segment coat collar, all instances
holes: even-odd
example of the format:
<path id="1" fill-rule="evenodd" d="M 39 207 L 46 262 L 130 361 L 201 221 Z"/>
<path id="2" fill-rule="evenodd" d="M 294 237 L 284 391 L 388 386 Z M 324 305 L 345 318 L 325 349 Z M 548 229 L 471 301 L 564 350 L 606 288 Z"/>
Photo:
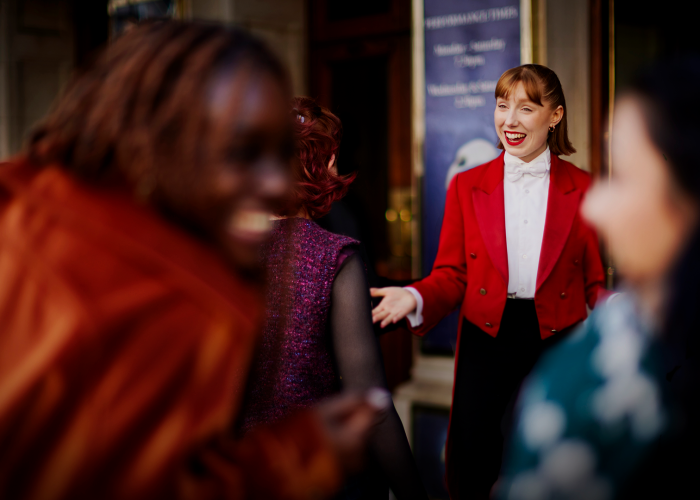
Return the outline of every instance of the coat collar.
<path id="1" fill-rule="evenodd" d="M 565 162 L 555 155 L 551 155 L 551 161 L 550 182 L 554 183 L 554 186 L 559 190 L 561 194 L 567 194 L 577 189 L 571 174 L 565 166 Z"/>
<path id="2" fill-rule="evenodd" d="M 490 195 L 500 185 L 501 185 L 504 179 L 504 159 L 505 151 L 488 164 L 480 180 L 477 185 L 477 188 Z"/>
<path id="3" fill-rule="evenodd" d="M 505 222 L 504 193 L 503 183 L 504 179 L 504 153 L 487 164 L 481 178 L 473 188 L 472 199 L 477 223 L 490 259 L 493 265 L 498 271 L 506 285 L 509 279 Z"/>
<path id="4" fill-rule="evenodd" d="M 582 193 L 576 186 L 564 161 L 552 154 L 551 161 L 550 183 L 547 212 L 537 279 L 537 289 L 541 286 L 551 272 L 562 251 L 567 239 L 574 219 L 577 213 Z M 505 220 L 504 193 L 504 152 L 498 157 L 488 164 L 481 178 L 477 182 L 473 191 L 473 204 L 478 225 L 490 259 L 507 286 L 509 277 Z"/>
<path id="5" fill-rule="evenodd" d="M 504 180 L 504 161 L 505 151 L 489 163 L 477 186 L 479 189 L 488 194 L 492 194 L 496 187 L 500 186 Z M 555 155 L 551 153 L 551 160 L 550 181 L 562 194 L 566 194 L 576 189 L 576 187 L 570 173 L 565 168 L 564 161 Z"/>
<path id="6" fill-rule="evenodd" d="M 571 174 L 564 161 L 552 155 L 552 166 L 545 224 L 536 284 L 537 291 L 551 273 L 563 250 L 575 218 L 579 210 L 582 195 L 582 191 L 576 187 Z"/>

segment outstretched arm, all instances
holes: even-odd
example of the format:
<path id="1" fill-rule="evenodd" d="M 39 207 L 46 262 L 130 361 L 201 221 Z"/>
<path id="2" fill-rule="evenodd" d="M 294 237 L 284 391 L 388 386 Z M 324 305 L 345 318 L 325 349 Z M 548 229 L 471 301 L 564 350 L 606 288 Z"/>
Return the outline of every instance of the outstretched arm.
<path id="1" fill-rule="evenodd" d="M 455 176 L 448 189 L 437 257 L 430 275 L 410 286 L 420 294 L 425 304 L 422 312 L 423 322 L 419 325 L 411 326 L 411 330 L 420 335 L 424 334 L 432 328 L 441 320 L 457 308 L 463 301 L 466 288 L 467 266 L 465 256 L 465 241 L 464 224 L 458 182 L 459 176 Z M 372 295 L 376 297 L 383 296 L 383 300 L 373 311 L 374 321 L 382 321 L 382 326 L 401 320 L 416 309 L 415 297 L 405 289 L 392 287 L 373 290 Z"/>
<path id="2" fill-rule="evenodd" d="M 380 349 L 372 327 L 371 314 L 371 303 L 363 264 L 358 254 L 353 254 L 346 259 L 333 284 L 330 319 L 333 350 L 343 389 L 363 391 L 373 387 L 387 387 Z M 370 448 L 383 470 L 393 492 L 399 500 L 410 499 L 426 499 L 427 495 L 422 484 L 401 422 L 392 404 L 382 420 L 378 425 L 370 442 Z"/>

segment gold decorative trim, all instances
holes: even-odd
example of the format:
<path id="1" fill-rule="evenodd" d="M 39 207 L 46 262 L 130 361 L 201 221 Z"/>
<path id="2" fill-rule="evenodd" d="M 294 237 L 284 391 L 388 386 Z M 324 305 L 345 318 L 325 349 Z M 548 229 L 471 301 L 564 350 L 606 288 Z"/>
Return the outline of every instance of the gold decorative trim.
<path id="1" fill-rule="evenodd" d="M 546 38 L 546 0 L 520 0 L 521 54 L 521 64 L 530 64 L 530 63 L 546 65 L 547 61 Z"/>
<path id="2" fill-rule="evenodd" d="M 612 155 L 613 119 L 614 114 L 616 77 L 615 72 L 615 25 L 614 0 L 609 0 L 609 7 L 608 72 L 609 79 L 608 80 L 609 91 L 608 114 L 607 148 L 608 162 L 608 182 L 611 181 L 613 168 Z M 608 264 L 606 276 L 607 288 L 613 290 L 615 269 L 611 254 L 608 250 Z"/>
<path id="3" fill-rule="evenodd" d="M 411 254 L 411 266 L 413 278 L 418 279 L 422 277 L 421 218 L 421 205 L 422 201 L 421 182 L 424 172 L 425 116 L 425 58 L 424 35 L 424 0 L 412 0 L 412 125 L 412 148 L 411 157 L 412 163 L 411 186 L 411 204 L 413 211 L 411 226 L 412 249 Z"/>
<path id="4" fill-rule="evenodd" d="M 192 19 L 192 0 L 176 0 L 175 9 L 175 19 Z"/>
<path id="5" fill-rule="evenodd" d="M 533 4 L 532 0 L 520 0 L 520 43 L 521 51 L 520 64 L 529 64 L 534 63 L 533 22 Z"/>

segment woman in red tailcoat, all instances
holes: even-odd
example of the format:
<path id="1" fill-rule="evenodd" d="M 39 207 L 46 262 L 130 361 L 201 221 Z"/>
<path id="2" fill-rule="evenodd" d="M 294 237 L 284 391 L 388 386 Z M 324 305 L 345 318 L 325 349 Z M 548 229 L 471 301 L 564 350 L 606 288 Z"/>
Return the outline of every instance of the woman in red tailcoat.
<path id="1" fill-rule="evenodd" d="M 461 315 L 457 344 L 454 391 L 447 447 L 447 485 L 452 499 L 487 499 L 499 472 L 504 436 L 500 428 L 520 384 L 542 352 L 588 316 L 586 306 L 593 308 L 603 289 L 604 277 L 596 235 L 579 215 L 579 206 L 591 180 L 587 174 L 558 156 L 575 152 L 567 136 L 566 105 L 562 88 L 555 73 L 541 65 L 523 65 L 503 73 L 496 87 L 495 127 L 504 153 L 493 161 L 457 175 L 448 190 L 437 259 L 429 276 L 407 288 L 373 289 L 373 296 L 385 297 L 373 312 L 374 321 L 384 326 L 406 317 L 414 334 L 423 335 L 458 307 Z"/>

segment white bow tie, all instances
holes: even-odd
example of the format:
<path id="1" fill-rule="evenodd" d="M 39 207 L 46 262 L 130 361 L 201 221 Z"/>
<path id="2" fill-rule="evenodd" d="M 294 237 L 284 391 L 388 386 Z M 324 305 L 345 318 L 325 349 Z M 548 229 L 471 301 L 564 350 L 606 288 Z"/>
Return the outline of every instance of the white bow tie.
<path id="1" fill-rule="evenodd" d="M 535 177 L 543 178 L 548 170 L 547 165 L 545 161 L 536 161 L 538 162 L 524 163 L 515 162 L 511 163 L 506 162 L 505 167 L 505 172 L 507 179 L 511 182 L 515 182 L 521 178 L 525 174 L 529 174 Z"/>

